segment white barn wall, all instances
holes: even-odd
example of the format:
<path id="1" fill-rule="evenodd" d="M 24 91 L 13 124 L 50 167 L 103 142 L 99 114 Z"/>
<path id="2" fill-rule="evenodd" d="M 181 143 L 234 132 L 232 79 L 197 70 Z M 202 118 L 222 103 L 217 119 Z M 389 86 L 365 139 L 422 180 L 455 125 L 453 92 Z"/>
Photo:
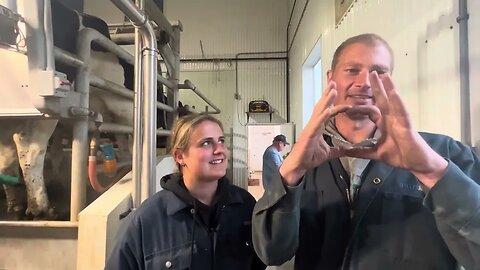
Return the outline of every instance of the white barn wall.
<path id="1" fill-rule="evenodd" d="M 181 59 L 216 58 L 226 58 L 233 59 L 237 56 L 243 58 L 286 57 L 286 54 L 245 54 L 250 53 L 286 51 L 286 25 L 288 21 L 288 11 L 287 0 L 244 0 L 240 1 L 232 0 L 165 0 L 164 5 L 165 15 L 171 20 L 180 20 L 185 28 L 181 34 Z M 209 62 L 183 62 L 181 66 L 181 74 L 182 80 L 189 76 L 200 89 L 221 108 L 222 112 L 218 117 L 224 123 L 226 132 L 232 129 L 233 142 L 231 156 L 232 179 L 236 185 L 246 187 L 248 177 L 247 166 L 247 147 L 246 114 L 249 100 L 265 98 L 275 110 L 273 121 L 284 122 L 286 118 L 286 60 L 259 60 L 239 61 L 236 67 L 235 61 Z M 269 122 L 268 117 L 260 116 L 254 116 L 249 122 Z M 212 78 L 210 82 L 197 77 L 203 84 L 194 80 L 195 75 Z M 237 86 L 241 100 L 233 99 Z M 199 45 L 202 40 L 203 54 Z M 182 100 L 188 101 L 187 97 L 181 96 Z M 214 83 L 215 78 L 223 81 Z M 222 89 L 218 89 L 218 83 L 222 85 Z M 216 89 L 211 91 L 206 88 Z"/>
<path id="2" fill-rule="evenodd" d="M 285 51 L 285 32 L 287 20 L 287 0 L 241 0 L 164 0 L 164 14 L 171 20 L 180 20 L 184 27 L 181 44 L 181 58 L 203 58 L 234 57 L 238 53 L 248 52 Z M 200 40 L 203 46 L 203 55 L 201 49 Z"/>
<path id="3" fill-rule="evenodd" d="M 345 39 L 353 35 L 365 32 L 373 32 L 381 35 L 390 43 L 395 53 L 395 68 L 393 76 L 396 84 L 410 112 L 415 126 L 420 130 L 447 134 L 460 140 L 460 115 L 458 37 L 458 25 L 455 20 L 458 15 L 457 1 L 449 0 L 427 0 L 423 1 L 405 0 L 400 2 L 393 0 L 357 1 L 337 29 L 334 24 L 334 0 L 328 1 L 297 1 L 296 13 L 301 13 L 306 2 L 308 5 L 293 43 L 291 39 L 296 25 L 291 25 L 289 29 L 291 48 L 289 55 L 290 63 L 290 79 L 292 120 L 298 123 L 302 123 L 302 112 L 292 108 L 300 108 L 302 103 L 301 89 L 302 85 L 302 65 L 317 40 L 321 37 L 323 69 L 325 75 L 335 48 Z M 473 27 L 478 30 L 478 24 L 470 27 L 471 36 L 474 32 Z M 470 13 L 474 9 L 470 4 Z M 472 70 L 472 77 L 476 71 Z"/>
<path id="4" fill-rule="evenodd" d="M 248 102 L 254 99 L 265 98 L 276 110 L 272 121 L 285 122 L 286 117 L 286 59 L 272 60 L 238 61 L 238 74 L 235 77 L 235 61 L 230 61 L 240 54 L 238 58 L 286 57 L 286 54 L 244 54 L 249 53 L 286 51 L 286 33 L 288 18 L 288 0 L 164 0 L 164 14 L 171 21 L 179 20 L 183 26 L 180 45 L 180 55 L 183 60 L 194 59 L 207 59 L 205 62 L 181 62 L 181 80 L 189 79 L 221 109 L 222 113 L 218 116 L 225 125 L 225 130 L 233 135 L 232 155 L 230 167 L 233 168 L 233 180 L 235 184 L 246 187 L 247 179 L 246 123 L 246 114 Z M 85 0 L 85 12 L 102 17 L 109 23 L 122 23 L 123 15 L 108 1 Z M 181 100 L 187 104 L 196 104 L 197 109 L 203 110 L 205 104 L 182 89 Z M 256 116 L 250 122 L 269 122 L 268 117 Z M 234 94 L 237 83 L 240 100 L 234 100 Z M 220 58 L 224 60 L 218 61 L 207 60 Z M 202 54 L 200 40 L 203 47 Z M 104 14 L 107 9 L 108 15 Z"/>

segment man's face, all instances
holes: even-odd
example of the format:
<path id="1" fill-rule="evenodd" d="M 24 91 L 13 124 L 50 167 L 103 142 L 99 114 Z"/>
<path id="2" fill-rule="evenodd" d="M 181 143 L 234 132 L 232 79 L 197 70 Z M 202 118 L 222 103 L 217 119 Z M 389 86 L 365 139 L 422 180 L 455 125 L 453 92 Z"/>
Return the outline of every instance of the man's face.
<path id="1" fill-rule="evenodd" d="M 336 100 L 336 105 L 344 104 L 345 105 L 371 105 L 375 104 L 371 88 L 369 77 L 369 73 L 376 70 L 380 77 L 384 74 L 391 72 L 391 56 L 387 48 L 383 44 L 378 44 L 371 46 L 361 43 L 355 43 L 345 48 L 339 58 L 335 69 L 328 72 L 328 81 L 332 80 L 336 82 L 338 94 Z"/>
<path id="2" fill-rule="evenodd" d="M 286 146 L 287 145 L 283 142 L 279 142 L 279 150 L 280 152 L 284 150 Z"/>

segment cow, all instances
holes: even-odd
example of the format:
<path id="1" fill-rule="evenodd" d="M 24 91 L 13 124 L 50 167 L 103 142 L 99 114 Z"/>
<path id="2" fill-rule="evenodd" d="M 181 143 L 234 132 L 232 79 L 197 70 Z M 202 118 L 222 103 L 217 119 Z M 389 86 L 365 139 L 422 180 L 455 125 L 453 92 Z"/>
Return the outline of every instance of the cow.
<path id="1" fill-rule="evenodd" d="M 52 207 L 47 193 L 43 168 L 49 140 L 53 133 L 59 121 L 52 119 L 37 119 L 23 121 L 1 120 L 2 131 L 0 135 L 0 183 L 2 175 L 18 179 L 17 183 L 4 184 L 7 203 L 7 212 L 13 219 L 24 219 L 27 213 L 27 218 L 42 219 L 56 219 L 58 215 L 57 211 Z M 57 0 L 51 0 L 53 35 L 55 46 L 72 53 L 76 51 L 76 43 L 78 31 L 85 27 L 93 28 L 109 38 L 108 27 L 105 22 L 96 17 L 79 13 L 69 9 Z M 133 67 L 124 61 L 119 61 L 117 57 L 92 43 L 91 72 L 96 75 L 117 84 L 122 85 L 127 81 L 127 87 L 131 88 L 133 80 Z M 133 125 L 133 101 L 98 91 L 90 91 L 90 109 L 102 114 L 105 122 L 113 122 L 125 125 Z M 56 70 L 66 74 L 69 81 L 75 81 L 75 68 L 56 62 Z M 58 161 L 52 161 L 53 167 L 57 164 L 62 155 L 63 151 L 58 145 L 58 138 L 51 150 L 58 153 L 50 156 Z M 123 141 L 118 145 L 127 145 L 125 137 L 119 136 L 116 138 Z M 165 128 L 165 123 L 157 122 L 158 126 Z M 163 92 L 160 85 L 159 96 L 163 97 Z M 162 121 L 163 117 L 157 117 Z"/>

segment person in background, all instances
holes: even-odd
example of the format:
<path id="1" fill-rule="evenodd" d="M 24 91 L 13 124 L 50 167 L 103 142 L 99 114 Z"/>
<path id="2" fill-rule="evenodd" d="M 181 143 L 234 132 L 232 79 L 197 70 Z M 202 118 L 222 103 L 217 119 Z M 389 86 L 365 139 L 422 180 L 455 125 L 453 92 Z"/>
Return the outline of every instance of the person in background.
<path id="1" fill-rule="evenodd" d="M 258 255 L 268 265 L 278 265 L 295 256 L 295 270 L 328 269 L 354 269 L 361 270 L 392 269 L 426 270 L 459 269 L 459 264 L 466 269 L 480 269 L 480 165 L 478 157 L 471 148 L 445 135 L 417 132 L 413 127 L 408 113 L 391 77 L 394 62 L 392 50 L 385 40 L 374 34 L 363 34 L 347 39 L 336 49 L 328 75 L 328 84 L 310 119 L 289 155 L 282 164 L 272 182 L 271 192 L 266 192 L 255 206 L 253 220 L 253 242 Z"/>
<path id="2" fill-rule="evenodd" d="M 269 190 L 271 183 L 272 179 L 278 170 L 283 161 L 283 157 L 282 157 L 281 153 L 285 148 L 289 144 L 286 139 L 286 135 L 280 134 L 275 136 L 273 140 L 271 145 L 267 147 L 263 154 L 262 177 L 262 181 L 264 190 Z"/>
<path id="3" fill-rule="evenodd" d="M 246 270 L 266 269 L 264 265 L 255 254 L 251 240 L 251 218 L 255 200 L 247 191 L 231 184 L 225 177 L 229 153 L 225 145 L 225 139 L 221 122 L 212 116 L 205 114 L 192 114 L 179 119 L 173 128 L 170 143 L 171 153 L 178 167 L 178 173 L 165 176 L 161 180 L 162 190 L 144 201 L 139 208 L 135 210 L 119 236 L 104 269 L 173 269 L 206 270 L 219 269 Z"/>

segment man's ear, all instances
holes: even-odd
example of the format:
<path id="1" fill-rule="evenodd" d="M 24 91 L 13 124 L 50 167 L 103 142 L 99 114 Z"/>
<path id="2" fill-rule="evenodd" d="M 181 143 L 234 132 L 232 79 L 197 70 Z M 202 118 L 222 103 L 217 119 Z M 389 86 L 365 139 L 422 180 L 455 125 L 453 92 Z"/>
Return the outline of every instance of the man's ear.
<path id="1" fill-rule="evenodd" d="M 333 72 L 332 70 L 328 70 L 327 73 L 327 81 L 330 82 L 332 80 Z"/>

